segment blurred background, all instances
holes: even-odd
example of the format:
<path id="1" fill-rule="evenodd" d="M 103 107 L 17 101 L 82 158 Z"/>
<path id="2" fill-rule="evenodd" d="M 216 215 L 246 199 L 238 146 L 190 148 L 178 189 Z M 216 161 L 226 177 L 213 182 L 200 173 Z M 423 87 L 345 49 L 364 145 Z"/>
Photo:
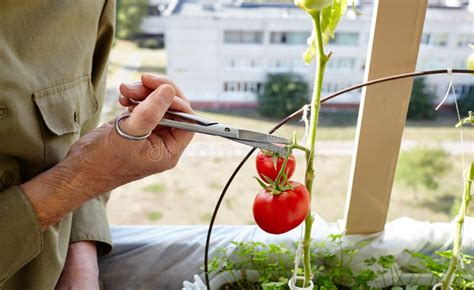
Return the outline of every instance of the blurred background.
<path id="1" fill-rule="evenodd" d="M 308 17 L 287 0 L 252 0 L 117 0 L 117 34 L 109 65 L 107 94 L 102 120 L 107 121 L 122 112 L 117 102 L 119 83 L 139 80 L 143 71 L 166 75 L 178 84 L 190 99 L 198 114 L 231 125 L 266 132 L 279 120 L 308 102 L 311 94 L 314 65 L 304 65 L 302 56 L 312 29 Z M 452 94 L 439 112 L 433 110 L 446 93 L 450 78 L 444 75 L 415 79 L 390 206 L 389 219 L 405 216 L 427 221 L 448 221 L 453 218 L 462 192 L 461 159 L 462 148 L 458 129 L 453 128 L 457 121 Z M 116 189 L 112 195 L 108 207 L 110 222 L 114 224 L 207 224 L 224 184 L 249 148 L 227 140 L 197 134 L 176 169 L 141 180 Z M 316 175 L 313 209 L 329 222 L 343 219 L 348 186 L 361 90 L 343 95 L 323 105 L 317 139 Z M 468 45 L 474 43 L 474 0 L 430 0 L 416 70 L 466 68 L 466 59 L 472 51 Z M 372 19 L 373 1 L 361 0 L 354 3 L 360 14 L 349 8 L 328 48 L 334 52 L 326 70 L 323 89 L 325 95 L 363 81 Z M 254 197 L 260 188 L 255 179 L 254 159 L 251 158 L 236 178 L 223 203 L 217 219 L 218 224 L 253 224 L 252 205 Z M 474 79 L 468 75 L 454 75 L 453 82 L 462 115 L 474 109 Z M 304 143 L 304 124 L 297 120 L 277 131 L 280 136 L 290 137 L 295 130 Z M 474 157 L 474 130 L 464 129 L 464 147 L 468 161 Z M 303 182 L 304 160 L 302 155 L 297 155 L 298 166 L 294 179 Z"/>

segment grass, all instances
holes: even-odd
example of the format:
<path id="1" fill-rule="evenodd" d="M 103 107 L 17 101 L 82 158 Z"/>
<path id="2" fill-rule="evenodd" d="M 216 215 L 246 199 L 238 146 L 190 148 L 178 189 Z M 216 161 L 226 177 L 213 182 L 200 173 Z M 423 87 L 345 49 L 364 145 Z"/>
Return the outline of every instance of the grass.
<path id="1" fill-rule="evenodd" d="M 211 213 L 206 213 L 201 215 L 200 215 L 199 219 L 202 223 L 206 224 L 209 223 L 210 219 L 211 221 L 212 215 Z"/>
<path id="2" fill-rule="evenodd" d="M 157 211 L 153 211 L 148 213 L 148 219 L 153 222 L 160 221 L 158 220 L 162 219 L 163 215 L 161 212 Z"/>
<path id="3" fill-rule="evenodd" d="M 164 184 L 158 183 L 154 183 L 156 184 L 151 184 L 144 187 L 143 186 L 143 191 L 153 193 L 161 193 L 165 191 L 166 190 L 166 186 Z"/>
<path id="4" fill-rule="evenodd" d="M 213 182 L 208 184 L 209 189 L 215 190 L 219 190 L 224 186 L 218 183 Z"/>

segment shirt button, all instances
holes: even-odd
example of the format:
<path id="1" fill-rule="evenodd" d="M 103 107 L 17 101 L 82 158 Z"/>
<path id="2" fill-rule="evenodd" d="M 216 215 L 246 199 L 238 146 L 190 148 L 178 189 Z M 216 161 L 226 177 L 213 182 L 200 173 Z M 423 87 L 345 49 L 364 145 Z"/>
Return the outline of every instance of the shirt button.
<path id="1" fill-rule="evenodd" d="M 0 119 L 5 118 L 8 112 L 8 111 L 6 106 L 0 106 Z"/>
<path id="2" fill-rule="evenodd" d="M 6 170 L 3 175 L 1 181 L 4 186 L 10 186 L 13 182 L 13 175 L 9 172 L 11 171 Z"/>

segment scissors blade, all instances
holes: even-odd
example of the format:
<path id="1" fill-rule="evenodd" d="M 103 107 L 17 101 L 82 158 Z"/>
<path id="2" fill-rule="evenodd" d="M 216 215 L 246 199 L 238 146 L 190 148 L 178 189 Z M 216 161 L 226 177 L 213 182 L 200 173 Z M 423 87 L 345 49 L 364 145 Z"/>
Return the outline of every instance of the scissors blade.
<path id="1" fill-rule="evenodd" d="M 253 147 L 273 152 L 277 153 L 282 156 L 284 156 L 287 154 L 287 150 L 283 147 L 278 146 L 272 143 L 263 142 L 249 141 L 240 139 L 230 138 L 226 137 L 226 138 L 239 143 L 247 145 Z"/>
<path id="2" fill-rule="evenodd" d="M 242 129 L 238 129 L 238 138 L 244 140 L 258 142 L 267 143 L 286 144 L 291 144 L 291 141 L 285 138 L 280 137 L 272 135 L 260 133 L 258 132 Z"/>
<path id="3" fill-rule="evenodd" d="M 205 126 L 184 122 L 177 121 L 168 119 L 162 119 L 159 123 L 159 125 L 169 127 L 176 128 L 180 129 L 194 132 L 204 134 L 229 138 L 238 138 L 238 130 L 232 127 L 219 124 L 209 125 Z"/>

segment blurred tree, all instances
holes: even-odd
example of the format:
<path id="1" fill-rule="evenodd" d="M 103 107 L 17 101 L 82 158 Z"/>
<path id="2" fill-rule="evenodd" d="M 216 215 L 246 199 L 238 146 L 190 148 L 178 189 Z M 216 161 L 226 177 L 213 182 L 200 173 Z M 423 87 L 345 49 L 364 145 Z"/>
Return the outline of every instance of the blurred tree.
<path id="1" fill-rule="evenodd" d="M 460 113 L 461 114 L 461 118 L 467 116 L 468 112 L 470 111 L 474 111 L 474 86 L 471 86 L 468 91 L 468 92 L 463 95 L 460 96 L 458 100 L 458 104 Z"/>
<path id="2" fill-rule="evenodd" d="M 434 110 L 434 103 L 436 96 L 433 91 L 428 88 L 425 81 L 425 78 L 415 78 L 414 82 L 407 115 L 408 119 L 436 119 L 436 113 Z"/>
<path id="3" fill-rule="evenodd" d="M 133 37 L 140 33 L 140 25 L 142 18 L 148 14 L 148 6 L 149 0 L 117 0 L 116 30 L 116 34 L 117 38 L 124 39 L 132 38 Z"/>
<path id="4" fill-rule="evenodd" d="M 418 199 L 418 190 L 421 188 L 425 188 L 429 190 L 434 190 L 438 189 L 441 178 L 450 170 L 451 165 L 448 159 L 449 155 L 442 149 L 438 148 L 431 148 L 418 147 L 406 152 L 402 152 L 398 162 L 396 174 L 396 180 L 404 184 L 414 190 L 415 198 Z"/>
<path id="5" fill-rule="evenodd" d="M 258 96 L 259 108 L 260 112 L 264 115 L 272 117 L 284 117 L 292 113 L 300 108 L 308 102 L 309 86 L 300 75 L 289 73 L 278 73 L 276 74 L 268 74 L 263 90 Z"/>

